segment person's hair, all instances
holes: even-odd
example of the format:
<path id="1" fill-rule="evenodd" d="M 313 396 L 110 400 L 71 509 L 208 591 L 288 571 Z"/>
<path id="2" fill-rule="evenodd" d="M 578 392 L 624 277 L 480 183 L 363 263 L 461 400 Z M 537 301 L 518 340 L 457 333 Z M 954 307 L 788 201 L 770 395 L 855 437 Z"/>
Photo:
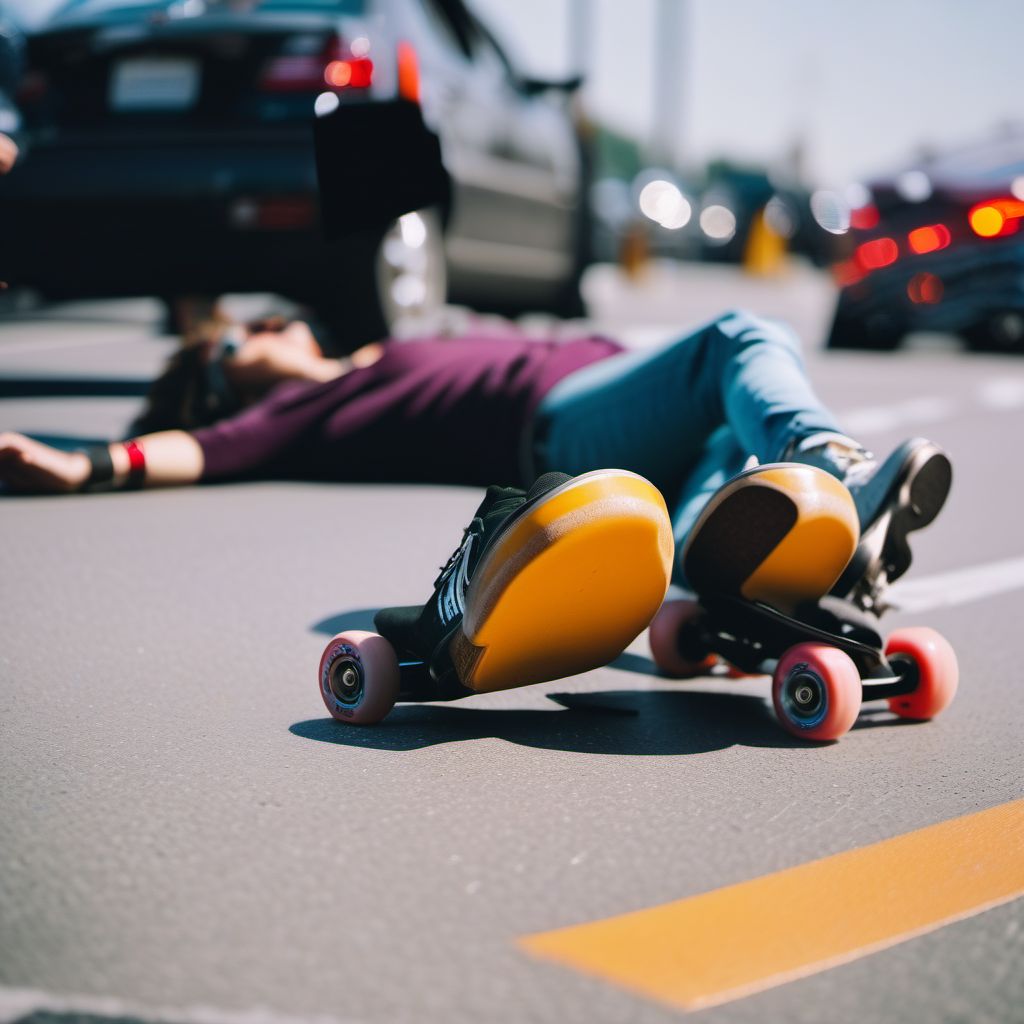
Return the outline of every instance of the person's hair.
<path id="1" fill-rule="evenodd" d="M 206 339 L 187 339 L 170 359 L 161 374 L 151 384 L 144 409 L 133 422 L 131 430 L 135 435 L 173 429 L 192 430 L 213 422 L 217 417 L 217 409 L 209 404 L 206 370 L 206 360 L 209 344 Z"/>
<path id="2" fill-rule="evenodd" d="M 169 360 L 160 376 L 150 386 L 145 407 L 132 424 L 132 433 L 139 434 L 174 429 L 193 430 L 213 423 L 231 413 L 232 406 L 211 399 L 207 363 L 211 348 L 231 321 L 221 315 L 216 314 L 209 319 L 198 323 L 183 338 L 181 346 Z M 272 316 L 247 323 L 246 328 L 250 333 L 275 332 L 282 330 L 288 322 L 281 316 Z"/>

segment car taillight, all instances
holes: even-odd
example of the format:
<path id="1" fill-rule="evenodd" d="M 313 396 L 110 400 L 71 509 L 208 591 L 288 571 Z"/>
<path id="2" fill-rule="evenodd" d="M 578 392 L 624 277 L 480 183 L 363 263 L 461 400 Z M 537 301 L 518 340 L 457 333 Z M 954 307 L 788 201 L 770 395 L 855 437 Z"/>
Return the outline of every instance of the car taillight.
<path id="1" fill-rule="evenodd" d="M 260 80 L 260 90 L 268 92 L 320 92 L 327 88 L 336 90 L 368 88 L 372 84 L 373 62 L 362 53 L 357 55 L 339 39 L 334 38 L 319 54 L 286 54 L 272 58 L 264 66 Z"/>
<path id="2" fill-rule="evenodd" d="M 913 304 L 936 304 L 942 301 L 944 293 L 944 287 L 941 279 L 930 273 L 925 272 L 916 274 L 907 284 L 907 296 Z"/>
<path id="3" fill-rule="evenodd" d="M 398 44 L 397 55 L 398 79 L 398 90 L 401 97 L 416 103 L 420 103 L 420 77 L 418 57 L 415 49 L 410 43 L 403 41 Z"/>
<path id="4" fill-rule="evenodd" d="M 1013 198 L 999 198 L 977 204 L 969 211 L 968 220 L 973 231 L 981 238 L 1001 237 L 1015 233 L 1019 227 L 1021 218 L 1024 218 L 1024 201 Z"/>
<path id="5" fill-rule="evenodd" d="M 314 91 L 321 88 L 324 63 L 322 57 L 309 55 L 275 57 L 265 65 L 260 81 L 261 90 L 271 92 Z"/>
<path id="6" fill-rule="evenodd" d="M 869 230 L 877 226 L 879 222 L 879 212 L 876 206 L 872 204 L 868 204 L 855 209 L 851 210 L 850 217 L 850 224 L 851 228 L 859 230 Z"/>
<path id="7" fill-rule="evenodd" d="M 230 224 L 237 229 L 255 229 L 267 231 L 281 231 L 307 229 L 315 223 L 317 212 L 315 201 L 305 196 L 298 197 L 265 197 L 257 199 L 243 198 L 235 201 L 229 212 Z"/>
<path id="8" fill-rule="evenodd" d="M 924 254 L 942 249 L 948 246 L 951 240 L 950 230 L 943 224 L 939 223 L 932 225 L 924 226 L 911 231 L 908 235 L 908 243 L 912 251 L 917 254 Z"/>
<path id="9" fill-rule="evenodd" d="M 850 259 L 834 265 L 832 271 L 835 282 L 840 287 L 850 287 L 864 279 L 865 272 L 857 263 L 855 259 Z"/>
<path id="10" fill-rule="evenodd" d="M 895 262 L 899 254 L 898 246 L 894 239 L 887 237 L 882 237 L 865 242 L 858 246 L 855 252 L 856 263 L 865 271 L 882 268 Z"/>
<path id="11" fill-rule="evenodd" d="M 372 84 L 373 68 L 373 62 L 367 57 L 331 61 L 324 70 L 323 79 L 325 83 L 335 89 L 354 88 L 367 88 Z"/>

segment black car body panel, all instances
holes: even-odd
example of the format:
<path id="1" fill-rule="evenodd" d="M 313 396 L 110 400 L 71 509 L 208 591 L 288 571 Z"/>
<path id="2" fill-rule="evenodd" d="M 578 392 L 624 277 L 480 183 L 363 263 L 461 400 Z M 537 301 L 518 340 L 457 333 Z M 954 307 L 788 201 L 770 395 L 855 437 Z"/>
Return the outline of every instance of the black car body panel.
<path id="1" fill-rule="evenodd" d="M 358 40 L 374 59 L 369 86 L 333 89 L 339 104 L 391 101 L 400 89 L 399 47 L 408 41 L 417 57 L 424 120 L 438 133 L 455 188 L 444 243 L 451 296 L 462 301 L 488 306 L 552 305 L 573 288 L 579 275 L 577 218 L 583 198 L 578 142 L 565 96 L 521 83 L 486 30 L 455 0 L 265 0 L 239 15 L 219 3 L 190 3 L 197 16 L 177 16 L 190 2 L 117 4 L 87 0 L 67 6 L 30 38 L 25 96 L 25 159 L 0 185 L 0 216 L 10 243 L 0 253 L 0 276 L 55 297 L 272 290 L 318 305 L 353 310 L 366 293 L 369 277 L 352 269 L 372 258 L 384 228 L 335 243 L 324 242 L 318 219 L 312 132 L 314 99 L 333 90 L 304 76 L 310 62 L 327 63 Z"/>
<path id="2" fill-rule="evenodd" d="M 831 347 L 893 348 L 912 330 L 962 334 L 974 347 L 992 347 L 1006 318 L 1024 318 L 1024 231 L 1018 230 L 1020 218 L 1006 221 L 1005 233 L 986 238 L 972 227 L 972 213 L 990 203 L 1018 202 L 1013 197 L 1024 190 L 1024 136 L 1009 135 L 995 142 L 958 151 L 869 184 L 872 203 L 854 212 L 847 258 L 837 269 L 841 288 L 829 343 Z M 886 243 L 893 242 L 892 262 L 873 266 L 871 247 Z M 919 197 L 906 197 L 908 174 L 923 189 Z"/>

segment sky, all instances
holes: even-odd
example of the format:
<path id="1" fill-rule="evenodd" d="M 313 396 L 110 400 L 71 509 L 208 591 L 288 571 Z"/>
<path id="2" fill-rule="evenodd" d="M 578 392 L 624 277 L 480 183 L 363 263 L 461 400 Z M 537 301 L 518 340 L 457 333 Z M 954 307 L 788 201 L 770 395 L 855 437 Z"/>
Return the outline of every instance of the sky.
<path id="1" fill-rule="evenodd" d="M 898 167 L 912 158 L 920 146 L 946 146 L 987 136 L 1002 123 L 1024 123 L 1024 1 L 1012 0 L 664 0 L 684 7 L 680 28 L 669 42 L 681 61 L 674 127 L 677 154 L 684 164 L 696 166 L 717 155 L 778 165 L 800 139 L 810 181 L 835 186 Z M 588 108 L 600 119 L 643 140 L 652 136 L 657 0 L 589 0 L 592 33 L 586 94 Z M 532 73 L 562 75 L 570 70 L 569 0 L 469 0 Z"/>

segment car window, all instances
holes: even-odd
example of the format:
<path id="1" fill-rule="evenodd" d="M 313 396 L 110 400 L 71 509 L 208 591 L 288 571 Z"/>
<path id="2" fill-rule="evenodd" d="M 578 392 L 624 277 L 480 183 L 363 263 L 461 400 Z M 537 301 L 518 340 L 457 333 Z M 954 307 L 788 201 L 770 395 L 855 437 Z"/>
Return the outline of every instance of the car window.
<path id="1" fill-rule="evenodd" d="M 476 21 L 476 50 L 479 57 L 498 68 L 509 80 L 516 81 L 518 77 L 512 62 L 506 52 L 495 37 L 486 26 Z"/>
<path id="2" fill-rule="evenodd" d="M 476 41 L 476 27 L 463 6 L 458 0 L 422 0 L 423 7 L 431 23 L 449 46 L 456 50 L 467 60 L 472 60 Z"/>

